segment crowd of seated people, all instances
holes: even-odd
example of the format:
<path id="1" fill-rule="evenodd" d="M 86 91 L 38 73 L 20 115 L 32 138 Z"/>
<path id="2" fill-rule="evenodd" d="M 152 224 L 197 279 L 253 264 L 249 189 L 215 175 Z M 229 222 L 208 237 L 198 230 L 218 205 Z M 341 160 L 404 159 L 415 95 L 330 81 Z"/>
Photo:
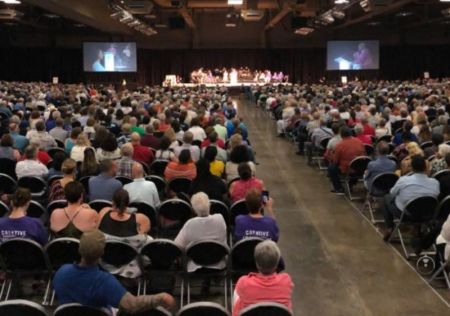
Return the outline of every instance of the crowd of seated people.
<path id="1" fill-rule="evenodd" d="M 15 238 L 33 239 L 43 246 L 55 238 L 69 237 L 79 239 L 80 263 L 64 265 L 56 274 L 54 284 L 58 303 L 79 303 L 96 307 L 121 308 L 129 312 L 151 308 L 159 305 L 172 309 L 175 304 L 172 296 L 164 293 L 151 296 L 133 296 L 108 273 L 136 280 L 141 274 L 139 262 L 134 261 L 119 269 L 101 261 L 106 241 L 117 240 L 132 245 L 138 252 L 162 231 L 167 220 L 157 215 L 155 219 L 139 208 L 141 203 L 157 210 L 167 199 L 180 199 L 192 207 L 191 219 L 179 224 L 177 234 L 170 235 L 182 250 L 196 241 L 213 239 L 226 245 L 250 236 L 278 241 L 279 233 L 270 198 L 264 206 L 262 200 L 263 182 L 257 178 L 257 170 L 247 128 L 243 120 L 238 115 L 225 88 L 176 88 L 144 87 L 131 91 L 116 91 L 112 86 L 56 85 L 42 83 L 0 82 L 0 99 L 1 135 L 0 158 L 9 159 L 16 166 L 10 171 L 0 164 L 0 174 L 8 174 L 21 185 L 33 177 L 49 183 L 44 187 L 45 195 L 35 198 L 27 188 L 20 187 L 12 196 L 7 192 L 0 192 L 2 201 L 10 207 L 10 212 L 0 220 L 0 244 Z M 262 256 L 267 252 L 277 263 L 280 257 L 278 247 L 272 245 L 260 254 L 254 253 L 260 274 L 255 271 L 257 278 L 272 280 L 268 288 L 288 285 L 281 297 L 276 297 L 272 300 L 291 308 L 292 281 L 285 273 L 278 283 L 275 270 L 270 268 Z M 235 202 L 243 202 L 250 214 L 238 216 L 236 223 L 230 223 L 221 215 L 211 213 L 210 200 L 217 200 L 229 207 Z M 45 208 L 52 202 L 66 202 L 65 206 L 59 205 L 40 219 L 26 215 L 33 198 Z M 263 300 L 256 290 L 239 292 L 238 309 Z M 188 189 L 181 193 L 169 189 L 170 181 L 181 177 L 191 181 Z M 248 279 L 242 286 L 256 286 Z M 196 267 L 190 263 L 187 272 L 195 271 Z M 234 238 L 227 240 L 231 227 Z M 218 268 L 227 268 L 225 260 Z M 106 271 L 98 269 L 99 262 Z M 100 201 L 104 207 L 95 207 Z M 165 187 L 161 190 L 161 180 Z"/>
<path id="2" fill-rule="evenodd" d="M 383 173 L 391 173 L 401 176 L 383 202 L 379 203 L 385 222 L 383 231 L 385 241 L 390 239 L 394 226 L 394 218 L 398 220 L 405 211 L 406 204 L 415 198 L 426 196 L 441 200 L 448 196 L 450 186 L 449 177 L 446 173 L 450 168 L 449 142 L 450 120 L 450 79 L 396 82 L 392 81 L 357 81 L 344 84 L 323 83 L 286 86 L 279 85 L 255 86 L 246 90 L 247 96 L 261 108 L 269 112 L 277 122 L 276 134 L 295 140 L 298 155 L 306 155 L 309 162 L 320 161 L 319 167 L 326 166 L 332 187 L 331 192 L 342 195 L 346 193 L 343 184 L 347 176 L 350 194 L 357 180 L 351 177 L 353 171 L 351 163 L 354 159 L 362 156 L 370 159 L 363 176 L 366 188 L 372 191 L 372 183 L 375 177 Z M 443 223 L 442 219 L 433 231 L 436 238 Z M 438 179 L 432 178 L 439 172 L 445 172 Z M 413 237 L 422 236 L 419 230 Z"/>

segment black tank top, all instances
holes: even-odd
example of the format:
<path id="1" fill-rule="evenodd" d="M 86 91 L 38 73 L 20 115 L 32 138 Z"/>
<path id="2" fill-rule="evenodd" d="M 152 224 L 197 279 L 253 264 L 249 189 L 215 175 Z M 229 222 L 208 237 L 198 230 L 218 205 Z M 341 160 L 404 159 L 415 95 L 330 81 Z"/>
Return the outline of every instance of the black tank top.
<path id="1" fill-rule="evenodd" d="M 101 231 L 107 234 L 119 237 L 127 237 L 134 236 L 138 234 L 137 227 L 136 216 L 134 213 L 130 214 L 130 218 L 125 221 L 118 221 L 111 218 L 111 210 L 105 214 L 101 221 L 99 228 Z"/>

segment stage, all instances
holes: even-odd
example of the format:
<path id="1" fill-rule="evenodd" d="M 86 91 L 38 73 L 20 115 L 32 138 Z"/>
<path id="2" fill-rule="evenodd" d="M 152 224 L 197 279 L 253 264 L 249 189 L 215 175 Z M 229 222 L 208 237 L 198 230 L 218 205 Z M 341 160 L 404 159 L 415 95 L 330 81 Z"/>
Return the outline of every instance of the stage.
<path id="1" fill-rule="evenodd" d="M 204 86 L 208 88 L 217 87 L 226 87 L 232 89 L 240 88 L 245 87 L 255 86 L 276 85 L 282 85 L 289 86 L 293 84 L 291 83 L 264 83 L 246 82 L 242 82 L 240 83 L 207 83 L 203 84 L 191 83 L 178 83 L 171 86 L 174 87 L 185 87 L 192 88 L 200 86 Z"/>

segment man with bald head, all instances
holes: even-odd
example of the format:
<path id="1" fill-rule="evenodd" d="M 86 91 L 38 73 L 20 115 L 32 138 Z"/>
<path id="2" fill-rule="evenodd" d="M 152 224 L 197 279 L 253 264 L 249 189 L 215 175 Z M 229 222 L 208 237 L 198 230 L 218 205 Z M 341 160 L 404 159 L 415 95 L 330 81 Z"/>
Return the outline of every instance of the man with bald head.
<path id="1" fill-rule="evenodd" d="M 143 202 L 148 204 L 156 208 L 159 206 L 160 202 L 158 191 L 154 183 L 150 181 L 146 181 L 144 177 L 144 171 L 142 165 L 136 162 L 132 166 L 132 174 L 133 182 L 130 183 L 124 186 L 124 188 L 129 194 L 130 202 Z"/>
<path id="2" fill-rule="evenodd" d="M 139 134 L 135 132 L 134 131 L 131 135 L 130 140 L 134 150 L 133 156 L 133 160 L 143 162 L 150 166 L 154 159 L 154 155 L 150 148 L 145 146 L 141 146 L 141 138 Z"/>

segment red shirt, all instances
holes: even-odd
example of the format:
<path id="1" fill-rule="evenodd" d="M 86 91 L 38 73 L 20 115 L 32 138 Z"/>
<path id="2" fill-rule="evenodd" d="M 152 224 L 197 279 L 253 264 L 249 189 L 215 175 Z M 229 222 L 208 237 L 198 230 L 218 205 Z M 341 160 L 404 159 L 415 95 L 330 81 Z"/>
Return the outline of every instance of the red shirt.
<path id="1" fill-rule="evenodd" d="M 366 154 L 365 149 L 362 142 L 358 139 L 353 137 L 347 137 L 337 144 L 335 149 L 334 158 L 334 162 L 339 165 L 339 167 L 342 173 L 347 173 L 350 162 L 355 158 L 359 156 L 365 156 Z"/>
<path id="2" fill-rule="evenodd" d="M 223 140 L 219 138 L 218 138 L 216 142 L 217 146 L 223 149 L 225 149 L 225 144 Z M 209 139 L 208 138 L 204 140 L 203 140 L 201 144 L 201 148 L 208 147 L 211 143 Z"/>
<path id="3" fill-rule="evenodd" d="M 39 150 L 37 154 L 37 159 L 43 164 L 47 166 L 48 164 L 52 159 L 48 154 L 47 152 Z"/>
<path id="4" fill-rule="evenodd" d="M 364 134 L 362 134 L 355 137 L 358 139 L 364 144 L 372 145 L 372 141 L 371 136 Z"/>
<path id="5" fill-rule="evenodd" d="M 149 149 L 151 148 L 140 145 L 133 145 L 134 151 L 133 156 L 133 160 L 138 161 L 144 162 L 150 166 L 154 159 L 154 153 Z"/>
<path id="6" fill-rule="evenodd" d="M 235 292 L 238 297 L 234 305 L 232 316 L 237 316 L 242 309 L 250 305 L 262 302 L 272 302 L 282 304 L 286 306 L 290 309 L 292 309 L 292 298 L 291 298 L 294 285 L 289 275 L 285 273 L 266 275 L 258 273 L 251 273 L 246 276 L 241 277 L 237 282 Z"/>
<path id="7" fill-rule="evenodd" d="M 230 188 L 230 193 L 231 199 L 233 203 L 241 199 L 245 198 L 247 192 L 251 189 L 255 188 L 259 190 L 260 191 L 262 191 L 264 187 L 263 182 L 259 179 L 258 179 L 254 177 L 247 180 L 238 180 L 233 183 Z"/>
<path id="8" fill-rule="evenodd" d="M 375 129 L 371 126 L 369 124 L 365 124 L 364 126 L 363 124 L 363 134 L 366 135 L 375 136 Z"/>

